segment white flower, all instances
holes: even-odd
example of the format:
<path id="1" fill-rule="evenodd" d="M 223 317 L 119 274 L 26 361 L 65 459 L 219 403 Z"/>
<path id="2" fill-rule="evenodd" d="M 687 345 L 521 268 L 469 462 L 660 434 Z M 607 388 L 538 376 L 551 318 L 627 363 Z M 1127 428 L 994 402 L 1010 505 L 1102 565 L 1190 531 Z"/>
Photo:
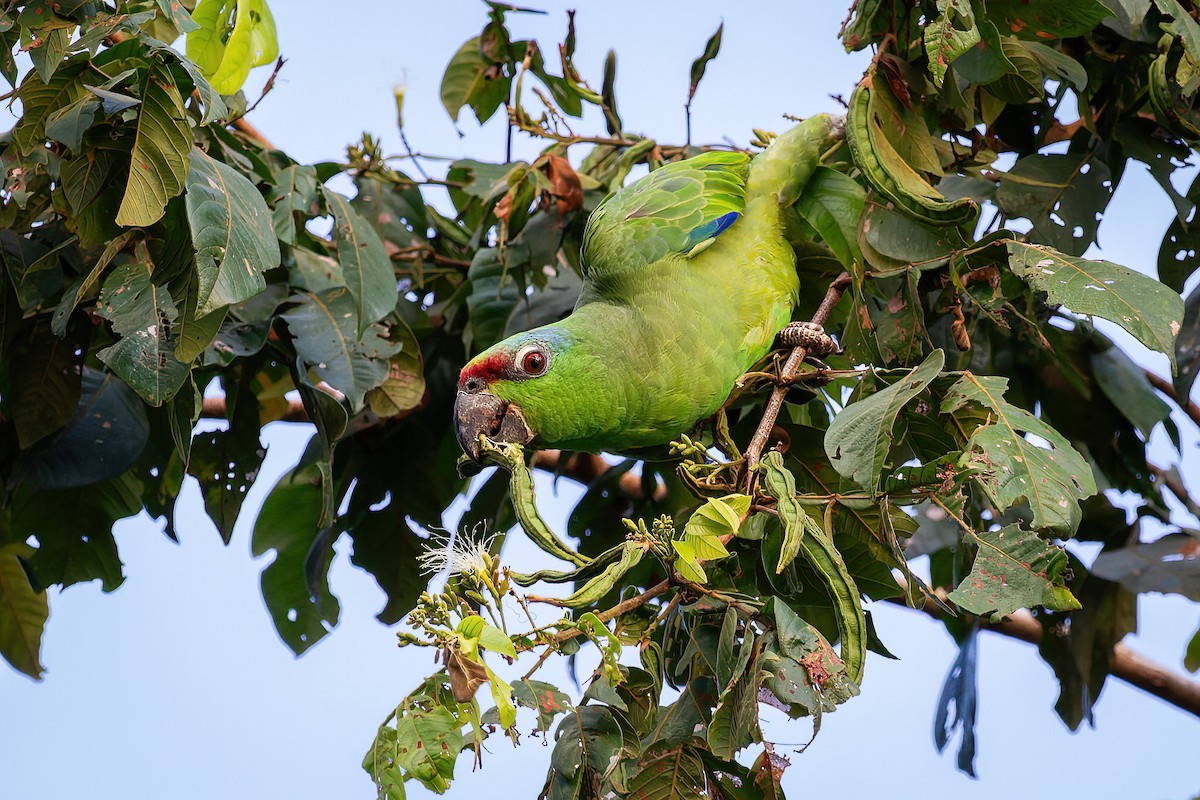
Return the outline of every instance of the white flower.
<path id="1" fill-rule="evenodd" d="M 435 575 L 447 570 L 450 575 L 460 574 L 467 575 L 473 574 L 486 575 L 492 572 L 486 557 L 496 536 L 486 536 L 477 540 L 467 535 L 459 536 L 452 531 L 448 533 L 440 532 L 433 532 L 423 554 L 418 558 L 423 574 Z"/>

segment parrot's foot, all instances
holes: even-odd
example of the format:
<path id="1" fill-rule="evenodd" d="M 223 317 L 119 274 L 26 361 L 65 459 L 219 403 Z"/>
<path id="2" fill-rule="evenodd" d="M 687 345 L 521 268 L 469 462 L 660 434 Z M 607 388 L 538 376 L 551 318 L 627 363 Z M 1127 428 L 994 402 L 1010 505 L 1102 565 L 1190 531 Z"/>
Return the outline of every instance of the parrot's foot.
<path id="1" fill-rule="evenodd" d="M 840 349 L 836 342 L 826 333 L 821 325 L 810 322 L 793 322 L 788 325 L 777 334 L 776 343 L 785 347 L 802 347 L 806 349 L 809 355 L 818 357 L 838 352 Z"/>

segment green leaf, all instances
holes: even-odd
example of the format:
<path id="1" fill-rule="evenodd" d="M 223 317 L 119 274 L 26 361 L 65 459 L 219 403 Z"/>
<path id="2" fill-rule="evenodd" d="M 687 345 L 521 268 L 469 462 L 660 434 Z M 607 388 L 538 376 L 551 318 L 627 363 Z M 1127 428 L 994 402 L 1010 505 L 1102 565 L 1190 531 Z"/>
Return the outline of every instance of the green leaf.
<path id="1" fill-rule="evenodd" d="M 1091 353 L 1090 360 L 1097 383 L 1103 392 L 1138 430 L 1144 440 L 1149 441 L 1152 432 L 1157 425 L 1169 419 L 1170 407 L 1156 392 L 1146 376 L 1145 370 L 1137 365 L 1119 347 L 1113 346 L 1099 353 Z"/>
<path id="2" fill-rule="evenodd" d="M 1027 156 L 1017 161 L 1009 171 L 999 174 L 1001 181 L 995 196 L 996 204 L 1009 216 L 1027 218 L 1033 223 L 1031 239 L 1077 257 L 1095 242 L 1101 215 L 1107 206 L 1114 190 L 1108 166 L 1092 152 L 1080 154 L 1039 154 Z"/>
<path id="3" fill-rule="evenodd" d="M 378 325 L 369 326 L 361 340 L 357 335 L 355 300 L 346 288 L 334 288 L 317 293 L 301 292 L 291 299 L 298 304 L 281 315 L 286 322 L 293 337 L 298 358 L 321 379 L 346 396 L 353 410 L 362 409 L 366 392 L 384 383 L 390 371 L 389 358 L 399 351 L 400 346 L 384 338 L 384 329 Z"/>
<path id="4" fill-rule="evenodd" d="M 75 57 L 79 59 L 57 70 L 50 82 L 43 82 L 33 71 L 26 75 L 17 91 L 22 107 L 22 113 L 12 131 L 12 137 L 20 152 L 28 154 L 40 147 L 44 134 L 46 120 L 55 112 L 78 99 L 85 91 L 77 79 L 83 64 L 81 57 Z"/>
<path id="5" fill-rule="evenodd" d="M 63 161 L 61 170 L 64 193 L 72 211 L 77 214 L 82 214 L 102 190 L 116 160 L 109 151 L 97 150 L 89 150 L 85 152 Z"/>
<path id="6" fill-rule="evenodd" d="M 1200 601 L 1200 541 L 1196 537 L 1181 533 L 1166 535 L 1150 543 L 1132 545 L 1114 550 L 1106 550 L 1098 556 L 1092 566 L 1091 574 L 1120 583 L 1137 593 L 1154 592 L 1179 594 L 1192 600 Z"/>
<path id="7" fill-rule="evenodd" d="M 463 738 L 459 730 L 460 725 L 451 712 L 442 706 L 435 706 L 427 712 L 417 709 L 409 710 L 397 719 L 395 724 L 397 761 L 401 767 L 432 791 L 443 793 L 449 788 L 457 758 L 464 745 Z"/>
<path id="8" fill-rule="evenodd" d="M 98 353 L 98 357 L 118 375 L 150 405 L 160 406 L 177 392 L 189 375 L 189 367 L 176 359 L 178 311 L 168 290 L 152 283 L 152 264 L 140 259 L 115 268 L 103 285 L 97 304 L 97 313 L 112 323 L 113 331 L 121 337 L 116 343 Z"/>
<path id="9" fill-rule="evenodd" d="M 1076 313 L 1097 316 L 1119 325 L 1151 349 L 1166 354 L 1175 370 L 1175 342 L 1183 317 L 1183 301 L 1178 294 L 1152 278 L 1107 261 L 1093 261 L 1072 257 L 1048 248 L 1010 240 L 1007 244 L 1010 267 L 1036 291 L 1046 292 L 1048 303 L 1064 305 Z"/>
<path id="10" fill-rule="evenodd" d="M 55 335 L 42 316 L 37 324 L 30 327 L 27 336 L 16 341 L 9 364 L 10 376 L 20 376 L 20 380 L 12 380 L 6 398 L 8 414 L 16 431 L 18 447 L 26 449 L 47 436 L 60 430 L 75 414 L 81 394 L 81 370 L 86 343 L 87 323 L 73 326 L 70 337 Z"/>
<path id="11" fill-rule="evenodd" d="M 753 742 L 761 741 L 762 737 L 758 719 L 758 694 L 760 683 L 759 663 L 761 654 L 761 646 L 751 631 L 743 640 L 733 672 L 734 679 L 721 693 L 706 734 L 708 745 L 713 754 L 722 759 L 731 759 L 739 751 Z"/>
<path id="12" fill-rule="evenodd" d="M 121 379 L 109 372 L 83 366 L 80 400 L 74 414 L 61 432 L 46 445 L 31 452 L 23 463 L 26 484 L 37 489 L 81 487 L 116 478 L 130 469 L 141 455 L 149 439 L 149 425 L 144 403 Z"/>
<path id="13" fill-rule="evenodd" d="M 1069 564 L 1065 551 L 1042 540 L 1034 533 L 1014 524 L 993 531 L 967 532 L 967 539 L 975 543 L 978 549 L 971 572 L 949 595 L 950 600 L 967 612 L 988 617 L 995 623 L 1021 608 L 1043 607 L 1050 610 L 1061 611 L 1081 608 L 1079 603 L 1063 583 L 1063 574 Z"/>
<path id="14" fill-rule="evenodd" d="M 1163 30 L 1180 38 L 1187 54 L 1193 63 L 1200 63 L 1200 25 L 1177 0 L 1153 0 L 1160 11 L 1173 21 L 1160 23 Z"/>
<path id="15" fill-rule="evenodd" d="M 1099 0 L 990 0 L 987 5 L 987 14 L 1001 30 L 1010 30 L 1021 38 L 1038 39 L 1069 38 L 1088 34 L 1103 20 L 1112 15 L 1112 11 Z"/>
<path id="16" fill-rule="evenodd" d="M 394 416 L 415 408 L 423 401 L 426 389 L 420 346 L 410 327 L 398 318 L 390 322 L 388 340 L 399 345 L 399 350 L 390 357 L 388 376 L 383 383 L 367 392 L 366 400 L 373 412 L 382 417 Z"/>
<path id="17" fill-rule="evenodd" d="M 1006 510 L 1023 498 L 1028 501 L 1036 527 L 1052 529 L 1069 536 L 1078 526 L 1080 515 L 1079 501 L 1094 494 L 1097 489 L 1091 466 L 1062 435 L 1025 409 L 1010 404 L 1004 397 L 1009 379 L 996 376 L 979 376 L 967 371 L 945 393 L 941 409 L 943 413 L 953 413 L 969 403 L 978 403 L 994 415 L 987 424 L 978 425 L 969 435 L 968 448 L 977 448 L 992 462 L 993 472 L 977 479 L 1001 511 Z M 1025 437 L 1032 434 L 1045 440 L 1052 449 L 1036 446 Z"/>
<path id="18" fill-rule="evenodd" d="M 273 206 L 273 221 L 275 230 L 279 240 L 292 245 L 296 244 L 296 225 L 295 214 L 299 213 L 307 217 L 318 213 L 318 184 L 316 170 L 311 166 L 292 165 L 280 171 L 270 192 L 270 201 Z"/>
<path id="19" fill-rule="evenodd" d="M 834 419 L 824 437 L 825 448 L 832 464 L 840 474 L 871 491 L 875 491 L 894 436 L 892 429 L 900 410 L 924 390 L 941 372 L 945 359 L 943 351 L 939 349 L 934 351 L 907 376 L 880 391 L 847 406 Z"/>
<path id="20" fill-rule="evenodd" d="M 450 117 L 457 123 L 462 107 L 469 104 L 481 124 L 490 119 L 503 102 L 508 99 L 510 81 L 497 66 L 490 64 L 481 54 L 479 37 L 473 37 L 464 43 L 450 61 L 443 76 L 440 92 L 441 101 Z"/>
<path id="21" fill-rule="evenodd" d="M 71 31 L 66 27 L 58 27 L 48 31 L 35 46 L 31 46 L 28 52 L 35 69 L 43 81 L 48 83 L 63 62 L 63 58 L 70 46 L 71 38 Z"/>
<path id="22" fill-rule="evenodd" d="M 264 273 L 280 264 L 280 254 L 268 207 L 254 185 L 238 171 L 197 149 L 192 149 L 187 180 L 186 205 L 198 278 L 196 315 L 204 316 L 225 306 L 246 300 L 262 291 L 265 286 Z"/>
<path id="23" fill-rule="evenodd" d="M 1190 212 L 1184 212 L 1176 201 L 1177 215 L 1171 222 L 1160 244 L 1157 261 L 1159 279 L 1176 292 L 1182 292 L 1187 279 L 1200 267 L 1200 211 L 1196 210 L 1200 202 L 1200 175 L 1189 186 L 1185 201 L 1190 207 Z"/>
<path id="24" fill-rule="evenodd" d="M 938 16 L 924 28 L 924 44 L 929 63 L 929 69 L 936 85 L 940 87 L 943 83 L 948 66 L 957 58 L 980 42 L 981 36 L 975 22 L 974 14 L 969 0 L 937 0 Z"/>
<path id="25" fill-rule="evenodd" d="M 486 649 L 515 659 L 517 655 L 515 648 L 509 636 L 502 630 L 485 622 L 479 637 L 479 645 Z"/>
<path id="26" fill-rule="evenodd" d="M 1178 373 L 1175 380 L 1175 386 L 1178 398 L 1190 397 L 1192 388 L 1198 375 L 1200 375 L 1200 288 L 1196 288 L 1189 294 L 1185 303 L 1182 326 L 1176 342 L 1175 352 L 1178 368 Z"/>
<path id="27" fill-rule="evenodd" d="M 183 190 L 188 171 L 188 154 L 192 147 L 191 131 L 180 93 L 170 72 L 163 68 L 150 72 L 144 85 L 125 192 L 115 220 L 121 226 L 148 226 L 162 218 L 168 201 Z"/>
<path id="28" fill-rule="evenodd" d="M 844 174 L 823 166 L 814 171 L 795 207 L 807 223 L 812 226 L 842 265 L 848 269 L 857 261 L 862 259 L 857 240 L 857 232 L 860 228 L 865 199 L 865 193 L 858 183 Z"/>
<path id="29" fill-rule="evenodd" d="M 199 24 L 195 22 L 188 10 L 177 0 L 155 0 L 163 17 L 170 21 L 179 34 L 183 35 L 199 28 Z"/>
<path id="30" fill-rule="evenodd" d="M 279 53 L 273 17 L 264 0 L 202 0 L 191 14 L 198 27 L 187 35 L 186 56 L 196 63 L 210 80 L 216 91 L 224 95 L 231 95 L 242 87 L 251 68 L 274 61 Z"/>
<path id="31" fill-rule="evenodd" d="M 43 670 L 40 660 L 40 650 L 42 635 L 49 612 L 46 593 L 34 591 L 18 556 L 18 551 L 11 546 L 0 551 L 0 653 L 10 665 L 32 678 L 40 680 Z"/>
<path id="32" fill-rule="evenodd" d="M 612 712 L 604 706 L 587 705 L 580 707 L 566 716 L 559 724 L 555 733 L 555 745 L 551 755 L 551 764 L 543 794 L 549 800 L 575 800 L 583 785 L 592 785 L 606 777 L 617 767 L 623 746 L 622 731 Z"/>
<path id="33" fill-rule="evenodd" d="M 1197 630 L 1187 645 L 1184 658 L 1184 666 L 1190 672 L 1195 672 L 1200 669 L 1200 630 Z"/>
<path id="34" fill-rule="evenodd" d="M 690 70 L 690 80 L 689 91 L 687 100 L 689 105 L 697 90 L 698 86 L 704 75 L 709 62 L 716 58 L 720 49 L 723 30 L 723 21 L 716 31 L 707 41 L 702 55 L 693 61 Z"/>
<path id="35" fill-rule="evenodd" d="M 1026 42 L 1022 45 L 1038 62 L 1046 74 L 1052 79 L 1066 84 L 1079 91 L 1086 89 L 1088 82 L 1088 75 L 1086 70 L 1080 62 L 1060 51 L 1049 46 L 1035 42 Z"/>
<path id="36" fill-rule="evenodd" d="M 335 192 L 322 190 L 335 221 L 334 234 L 338 257 L 346 284 L 355 301 L 357 325 L 357 335 L 361 336 L 370 324 L 381 319 L 395 308 L 397 300 L 396 278 L 383 244 L 376 232 L 349 204 L 345 197 Z"/>
<path id="37" fill-rule="evenodd" d="M 100 101 L 93 97 L 84 97 L 56 111 L 47 117 L 45 123 L 46 136 L 59 142 L 74 152 L 79 150 L 83 135 L 94 122 L 96 113 L 100 107 Z"/>
<path id="38" fill-rule="evenodd" d="M 288 647 L 298 656 L 322 638 L 337 622 L 340 613 L 339 602 L 325 583 L 329 563 L 327 559 L 320 577 L 322 581 L 319 596 L 311 594 L 305 576 L 305 559 L 319 531 L 318 524 L 323 503 L 317 467 L 311 464 L 293 470 L 282 477 L 267 496 L 255 522 L 251 546 L 253 556 L 259 557 L 274 549 L 276 558 L 263 570 L 261 578 L 262 594 L 278 633 Z"/>
<path id="39" fill-rule="evenodd" d="M 688 800 L 713 796 L 709 791 L 704 765 L 696 748 L 678 746 L 669 749 L 647 752 L 637 763 L 637 771 L 628 783 L 628 796 L 631 800 Z"/>
<path id="40" fill-rule="evenodd" d="M 552 684 L 532 679 L 520 679 L 513 684 L 514 698 L 518 705 L 534 710 L 537 714 L 537 732 L 547 732 L 556 715 L 572 710 L 573 705 L 569 696 Z"/>

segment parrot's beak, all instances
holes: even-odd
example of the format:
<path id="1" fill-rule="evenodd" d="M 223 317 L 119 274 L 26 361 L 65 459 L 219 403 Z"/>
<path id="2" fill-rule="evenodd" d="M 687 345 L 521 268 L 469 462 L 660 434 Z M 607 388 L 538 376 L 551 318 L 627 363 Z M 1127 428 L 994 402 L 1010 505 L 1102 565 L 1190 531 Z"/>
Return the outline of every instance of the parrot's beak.
<path id="1" fill-rule="evenodd" d="M 465 453 L 476 462 L 480 460 L 479 434 L 483 433 L 495 441 L 524 445 L 533 439 L 535 434 L 529 428 L 520 407 L 506 402 L 487 391 L 470 392 L 459 390 L 454 407 L 456 438 Z"/>

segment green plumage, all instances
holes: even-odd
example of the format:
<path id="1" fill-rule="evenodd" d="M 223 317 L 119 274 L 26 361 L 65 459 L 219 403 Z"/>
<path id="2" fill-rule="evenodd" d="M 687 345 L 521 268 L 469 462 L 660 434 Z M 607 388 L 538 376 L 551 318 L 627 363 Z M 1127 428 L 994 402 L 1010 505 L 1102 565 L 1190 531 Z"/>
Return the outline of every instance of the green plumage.
<path id="1" fill-rule="evenodd" d="M 767 150 L 752 159 L 741 153 L 712 152 L 665 166 L 605 199 L 588 220 L 582 248 L 585 286 L 574 312 L 563 321 L 516 335 L 479 354 L 463 371 L 464 380 L 487 365 L 510 363 L 534 345 L 550 357 L 543 375 L 525 378 L 516 367 L 489 379 L 487 390 L 507 403 L 519 406 L 538 446 L 578 450 L 619 452 L 666 443 L 724 404 L 737 378 L 768 352 L 778 331 L 788 323 L 800 291 L 793 251 L 784 236 L 782 210 L 797 199 L 829 139 L 831 120 L 823 115 L 806 121 L 779 137 Z"/>

